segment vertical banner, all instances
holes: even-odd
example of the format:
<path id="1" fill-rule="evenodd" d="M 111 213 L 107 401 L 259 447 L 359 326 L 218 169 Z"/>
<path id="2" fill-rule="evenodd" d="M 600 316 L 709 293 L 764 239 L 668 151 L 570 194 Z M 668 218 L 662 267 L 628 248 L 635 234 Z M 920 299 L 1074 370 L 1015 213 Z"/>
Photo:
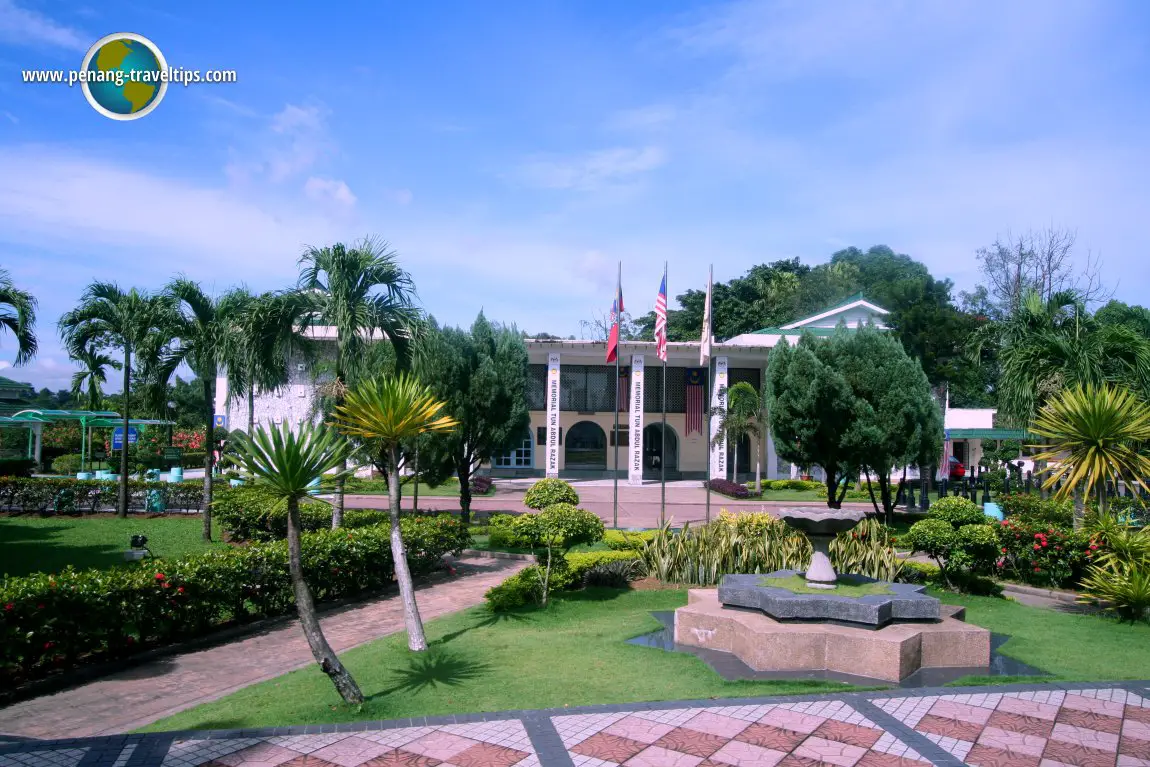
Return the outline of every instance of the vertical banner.
<path id="1" fill-rule="evenodd" d="M 641 485 L 643 473 L 643 436 L 644 376 L 644 355 L 633 355 L 631 371 L 631 392 L 629 418 L 630 439 L 629 484 L 634 485 Z"/>
<path id="2" fill-rule="evenodd" d="M 715 411 L 715 415 L 711 418 L 710 439 L 710 479 L 727 479 L 727 446 L 725 440 L 716 445 L 714 441 L 719 432 L 722 416 L 726 409 L 726 400 L 728 384 L 728 357 L 718 355 L 715 359 L 715 371 L 712 391 L 711 408 Z"/>
<path id="3" fill-rule="evenodd" d="M 558 464 L 559 454 L 560 400 L 560 353 L 551 351 L 548 356 L 546 427 L 547 438 L 545 475 L 550 478 L 557 478 L 559 474 Z"/>

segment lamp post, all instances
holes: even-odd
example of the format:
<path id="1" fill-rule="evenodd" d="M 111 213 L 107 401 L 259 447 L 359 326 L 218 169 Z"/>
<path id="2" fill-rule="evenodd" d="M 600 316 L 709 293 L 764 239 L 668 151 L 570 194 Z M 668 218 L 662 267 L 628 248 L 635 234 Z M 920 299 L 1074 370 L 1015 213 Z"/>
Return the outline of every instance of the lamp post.
<path id="1" fill-rule="evenodd" d="M 173 431 L 173 424 L 170 422 L 174 421 L 174 412 L 177 404 L 173 401 L 168 401 L 167 403 L 169 424 L 168 425 L 168 446 L 172 447 Z"/>

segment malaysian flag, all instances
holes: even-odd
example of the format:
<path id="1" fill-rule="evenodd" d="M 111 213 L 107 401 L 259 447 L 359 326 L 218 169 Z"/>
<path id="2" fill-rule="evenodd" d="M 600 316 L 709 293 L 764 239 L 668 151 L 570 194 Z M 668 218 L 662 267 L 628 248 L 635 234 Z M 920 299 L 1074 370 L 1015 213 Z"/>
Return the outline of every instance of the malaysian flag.
<path id="1" fill-rule="evenodd" d="M 705 411 L 706 369 L 702 368 L 687 368 L 685 372 L 686 396 L 686 429 L 688 436 L 694 432 L 703 433 Z"/>
<path id="2" fill-rule="evenodd" d="M 654 335 L 657 346 L 656 351 L 657 357 L 666 364 L 667 358 L 667 277 L 665 264 L 665 270 L 655 304 L 655 324 Z"/>
<path id="3" fill-rule="evenodd" d="M 616 294 L 609 319 L 610 328 L 607 346 L 606 363 L 615 362 L 617 358 L 619 340 L 619 323 L 624 309 L 621 285 L 621 262 Z"/>

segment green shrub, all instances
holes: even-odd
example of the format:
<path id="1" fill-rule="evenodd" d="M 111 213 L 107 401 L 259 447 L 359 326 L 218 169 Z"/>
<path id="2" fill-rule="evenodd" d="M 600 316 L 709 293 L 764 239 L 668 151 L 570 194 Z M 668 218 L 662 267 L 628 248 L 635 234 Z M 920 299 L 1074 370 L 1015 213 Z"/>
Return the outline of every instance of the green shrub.
<path id="1" fill-rule="evenodd" d="M 488 524 L 489 546 L 494 549 L 529 548 L 529 541 L 520 535 L 515 528 L 516 515 L 506 514 L 496 514 L 489 517 Z"/>
<path id="2" fill-rule="evenodd" d="M 953 551 L 958 547 L 958 537 L 955 529 L 947 520 L 935 518 L 929 518 L 915 523 L 910 529 L 904 539 L 910 545 L 914 551 L 921 551 L 936 561 L 944 579 L 946 579 L 947 562 Z"/>
<path id="3" fill-rule="evenodd" d="M 577 505 L 579 501 L 579 496 L 573 487 L 565 481 L 552 478 L 547 478 L 537 482 L 529 488 L 524 497 L 524 505 L 532 509 L 541 510 L 558 503 Z"/>
<path id="4" fill-rule="evenodd" d="M 922 562 L 912 561 L 904 561 L 903 569 L 898 580 L 900 582 L 916 584 L 925 584 L 934 582 L 940 579 L 940 571 L 937 565 Z"/>
<path id="5" fill-rule="evenodd" d="M 556 563 L 562 568 L 567 563 L 563 556 L 575 545 L 590 544 L 602 539 L 604 532 L 604 525 L 597 515 L 566 503 L 556 503 L 535 514 L 525 514 L 516 518 L 513 529 L 520 538 L 526 541 L 533 552 L 540 548 L 544 553 L 535 557 L 540 560 L 537 575 L 540 580 L 541 603 L 545 605 L 552 586 L 551 580 L 552 570 Z"/>
<path id="6" fill-rule="evenodd" d="M 1052 499 L 1043 499 L 1040 495 L 1032 493 L 1014 493 L 1001 498 L 1001 504 L 1005 517 L 1016 523 L 1034 526 L 1057 526 L 1068 528 L 1073 527 L 1073 501 L 1069 499 L 1059 501 Z"/>
<path id="7" fill-rule="evenodd" d="M 0 477 L 13 477 L 30 478 L 36 465 L 34 459 L 0 459 Z"/>
<path id="8" fill-rule="evenodd" d="M 531 565 L 486 592 L 485 599 L 489 608 L 497 612 L 542 603 L 541 585 L 543 578 L 541 565 Z M 561 561 L 553 564 L 550 587 L 551 591 L 572 588 L 578 588 L 583 585 L 589 572 L 601 565 L 611 562 L 638 562 L 634 552 L 624 551 L 599 551 L 593 552 L 567 553 Z"/>
<path id="9" fill-rule="evenodd" d="M 51 466 L 53 473 L 68 476 L 73 476 L 80 471 L 83 464 L 83 460 L 81 454 L 67 454 L 56 457 L 52 462 Z"/>
<path id="10" fill-rule="evenodd" d="M 139 564 L 105 569 L 75 570 L 5 579 L 0 585 L 0 687 L 49 671 L 75 666 L 91 660 L 126 656 L 160 644 L 185 640 L 225 625 L 261 617 L 294 613 L 295 605 L 288 570 L 286 541 L 219 550 L 172 560 L 145 560 Z M 393 578 L 388 525 L 380 525 L 354 530 L 328 530 L 302 536 L 302 559 L 305 576 L 317 602 L 345 598 L 387 586 Z M 457 521 L 444 517 L 403 519 L 402 525 L 412 572 L 427 573 L 440 564 L 442 555 L 460 549 L 467 533 Z"/>
<path id="11" fill-rule="evenodd" d="M 12 512 L 50 514 L 61 490 L 68 489 L 72 491 L 78 511 L 85 513 L 94 513 L 114 506 L 118 495 L 118 482 L 114 480 L 80 480 L 65 478 L 28 478 L 0 477 L 0 504 Z M 175 484 L 159 482 L 143 482 L 134 480 L 129 482 L 129 508 L 147 509 L 149 495 L 162 501 L 165 508 L 171 510 L 199 511 L 203 502 L 202 483 L 198 480 L 189 483 Z"/>
<path id="12" fill-rule="evenodd" d="M 639 551 L 647 541 L 651 540 L 658 534 L 658 530 L 629 531 L 613 530 L 606 530 L 602 541 L 612 550 L 633 551 Z"/>
<path id="13" fill-rule="evenodd" d="M 262 485 L 255 484 L 217 490 L 213 496 L 213 514 L 233 542 L 246 541 L 271 541 L 285 538 L 287 529 L 286 505 L 278 502 Z M 315 532 L 330 528 L 332 521 L 332 508 L 321 501 L 304 501 L 300 506 L 301 532 Z M 388 522 L 389 513 L 381 510 L 350 509 L 345 511 L 343 522 L 345 528 L 360 528 Z"/>
<path id="14" fill-rule="evenodd" d="M 626 588 L 629 582 L 642 576 L 643 570 L 641 561 L 637 559 L 630 560 L 612 560 L 599 563 L 588 569 L 585 574 L 583 580 L 584 587 Z"/>
<path id="15" fill-rule="evenodd" d="M 945 521 L 956 529 L 969 525 L 986 524 L 987 518 L 980 507 L 966 498 L 959 496 L 948 496 L 933 503 L 928 512 L 928 518 Z"/>
<path id="16" fill-rule="evenodd" d="M 764 490 L 787 490 L 808 491 L 821 489 L 825 492 L 825 484 L 821 482 L 812 480 L 790 479 L 779 479 L 775 480 L 765 480 L 762 482 Z M 747 484 L 748 489 L 753 489 L 753 482 Z"/>
<path id="17" fill-rule="evenodd" d="M 971 524 L 959 528 L 957 536 L 957 550 L 952 554 L 949 565 L 952 569 L 956 566 L 963 570 L 979 575 L 994 574 L 999 555 L 999 541 L 996 526 L 987 524 Z"/>

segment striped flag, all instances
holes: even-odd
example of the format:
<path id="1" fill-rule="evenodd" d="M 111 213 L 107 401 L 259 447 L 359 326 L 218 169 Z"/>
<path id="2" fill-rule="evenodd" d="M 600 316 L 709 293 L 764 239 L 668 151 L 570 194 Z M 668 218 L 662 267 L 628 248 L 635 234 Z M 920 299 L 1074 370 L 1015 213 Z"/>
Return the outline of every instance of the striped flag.
<path id="1" fill-rule="evenodd" d="M 654 335 L 657 346 L 656 351 L 657 357 L 665 363 L 667 358 L 667 275 L 666 266 L 655 304 L 655 324 Z"/>
<path id="2" fill-rule="evenodd" d="M 703 434 L 705 407 L 705 368 L 689 368 L 685 370 L 686 378 L 685 382 L 686 396 L 686 431 L 688 436 L 694 433 Z"/>
<path id="3" fill-rule="evenodd" d="M 700 365 L 709 364 L 712 350 L 712 275 L 709 270 L 709 275 L 706 295 L 705 300 L 703 324 L 700 346 Z"/>
<path id="4" fill-rule="evenodd" d="M 622 292 L 621 287 L 621 262 L 620 265 L 620 270 L 615 299 L 614 299 L 609 320 L 611 326 L 607 343 L 606 363 L 616 362 L 619 340 L 619 325 L 624 309 Z"/>

